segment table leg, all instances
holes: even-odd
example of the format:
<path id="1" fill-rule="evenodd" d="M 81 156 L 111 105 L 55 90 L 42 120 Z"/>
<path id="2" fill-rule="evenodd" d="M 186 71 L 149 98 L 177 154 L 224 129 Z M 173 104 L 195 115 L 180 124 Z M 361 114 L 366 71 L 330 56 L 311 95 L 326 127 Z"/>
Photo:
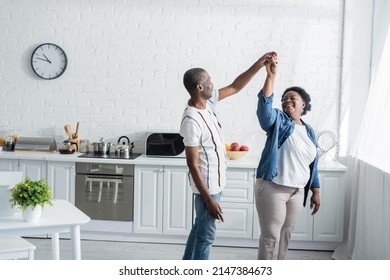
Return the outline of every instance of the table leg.
<path id="1" fill-rule="evenodd" d="M 73 225 L 71 231 L 72 246 L 73 254 L 73 259 L 76 260 L 80 260 L 81 258 L 81 253 L 80 234 L 80 225 Z"/>
<path id="2" fill-rule="evenodd" d="M 33 249 L 29 249 L 28 252 L 28 259 L 30 260 L 34 260 L 34 250 Z"/>
<path id="3" fill-rule="evenodd" d="M 59 233 L 54 233 L 50 236 L 52 236 L 52 259 L 55 260 L 59 260 L 60 258 L 59 240 Z"/>

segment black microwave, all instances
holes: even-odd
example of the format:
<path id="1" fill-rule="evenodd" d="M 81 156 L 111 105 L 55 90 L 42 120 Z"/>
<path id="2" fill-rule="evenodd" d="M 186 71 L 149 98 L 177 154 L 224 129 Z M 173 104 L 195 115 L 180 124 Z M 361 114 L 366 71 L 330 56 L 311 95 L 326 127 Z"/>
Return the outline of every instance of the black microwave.
<path id="1" fill-rule="evenodd" d="M 183 137 L 178 133 L 152 133 L 147 136 L 146 140 L 146 144 L 145 151 L 147 156 L 166 157 L 179 157 L 184 156 L 184 148 Z"/>

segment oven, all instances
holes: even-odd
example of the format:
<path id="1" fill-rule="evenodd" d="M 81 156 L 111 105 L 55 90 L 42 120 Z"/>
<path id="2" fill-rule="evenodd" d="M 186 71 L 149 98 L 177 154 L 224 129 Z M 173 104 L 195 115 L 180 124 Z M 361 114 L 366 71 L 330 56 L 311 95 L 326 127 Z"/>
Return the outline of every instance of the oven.
<path id="1" fill-rule="evenodd" d="M 128 164 L 98 163 L 86 162 L 76 162 L 76 179 L 75 202 L 76 207 L 78 208 L 94 220 L 125 221 L 133 221 L 134 181 L 134 164 Z"/>

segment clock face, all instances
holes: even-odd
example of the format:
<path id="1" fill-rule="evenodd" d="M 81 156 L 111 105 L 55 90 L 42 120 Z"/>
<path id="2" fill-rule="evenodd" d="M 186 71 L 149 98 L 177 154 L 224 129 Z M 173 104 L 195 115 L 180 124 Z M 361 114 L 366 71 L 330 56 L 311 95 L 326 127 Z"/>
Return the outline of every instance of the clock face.
<path id="1" fill-rule="evenodd" d="M 33 52 L 31 58 L 31 65 L 34 72 L 41 78 L 49 80 L 57 78 L 62 75 L 65 71 L 67 66 L 67 58 L 65 52 L 58 46 L 54 44 L 50 43 L 46 43 L 38 46 Z"/>

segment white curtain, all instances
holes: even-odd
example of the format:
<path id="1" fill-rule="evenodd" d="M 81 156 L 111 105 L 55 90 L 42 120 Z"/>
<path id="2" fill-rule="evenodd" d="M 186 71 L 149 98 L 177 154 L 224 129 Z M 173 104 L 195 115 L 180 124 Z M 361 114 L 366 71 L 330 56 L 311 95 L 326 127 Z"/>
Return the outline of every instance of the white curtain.
<path id="1" fill-rule="evenodd" d="M 351 157 L 348 164 L 347 188 L 346 193 L 346 223 L 344 227 L 344 243 L 336 249 L 333 258 L 338 259 L 348 259 L 371 260 L 375 259 L 390 260 L 390 174 L 355 157 Z"/>
<path id="2" fill-rule="evenodd" d="M 366 106 L 363 116 L 357 140 L 353 150 L 352 151 L 352 155 L 376 166 L 390 173 L 390 149 L 389 145 L 390 133 L 390 28 L 389 28 L 375 80 L 371 84 Z"/>
<path id="3" fill-rule="evenodd" d="M 338 247 L 333 255 L 334 259 L 390 259 L 390 140 L 390 28 L 388 33 L 376 76 L 371 85 L 357 140 L 352 150 L 352 154 L 349 158 L 346 185 L 346 198 L 344 243 Z"/>

